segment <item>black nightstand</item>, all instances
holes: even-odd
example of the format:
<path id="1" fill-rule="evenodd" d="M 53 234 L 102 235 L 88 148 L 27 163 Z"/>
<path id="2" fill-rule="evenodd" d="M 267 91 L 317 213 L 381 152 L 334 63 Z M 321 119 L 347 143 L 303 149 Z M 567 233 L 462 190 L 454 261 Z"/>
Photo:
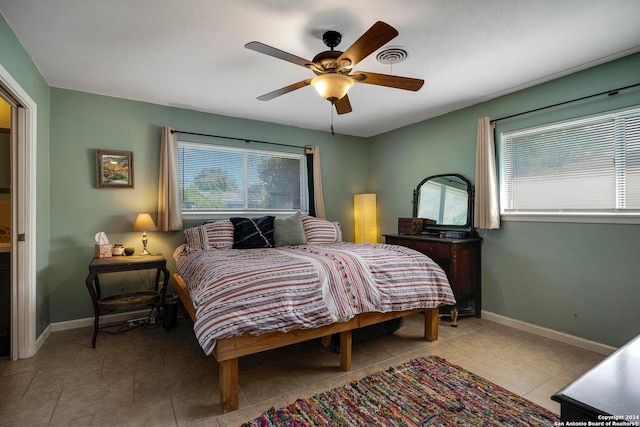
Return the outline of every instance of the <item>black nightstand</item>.
<path id="1" fill-rule="evenodd" d="M 551 399 L 560 403 L 561 407 L 561 421 L 567 425 L 569 421 L 584 421 L 584 424 L 576 423 L 575 425 L 588 425 L 588 421 L 593 421 L 595 425 L 621 425 L 636 426 L 640 424 L 640 362 L 640 335 L 615 352 L 576 380 L 553 395 Z"/>
<path id="2" fill-rule="evenodd" d="M 91 347 L 95 348 L 96 340 L 99 329 L 99 321 L 101 310 L 110 311 L 123 310 L 137 307 L 150 306 L 158 306 L 164 309 L 165 295 L 170 279 L 170 274 L 166 266 L 166 259 L 161 255 L 137 255 L 133 256 L 117 256 L 106 258 L 94 258 L 89 265 L 89 274 L 86 279 L 85 283 L 90 294 L 94 310 L 94 330 Z M 101 293 L 98 275 L 108 273 L 132 271 L 137 270 L 156 270 L 155 286 L 154 291 L 142 291 L 119 294 L 104 298 L 101 297 Z M 163 273 L 163 286 L 159 290 L 160 274 Z M 163 324 L 168 333 L 169 329 L 163 315 Z"/>

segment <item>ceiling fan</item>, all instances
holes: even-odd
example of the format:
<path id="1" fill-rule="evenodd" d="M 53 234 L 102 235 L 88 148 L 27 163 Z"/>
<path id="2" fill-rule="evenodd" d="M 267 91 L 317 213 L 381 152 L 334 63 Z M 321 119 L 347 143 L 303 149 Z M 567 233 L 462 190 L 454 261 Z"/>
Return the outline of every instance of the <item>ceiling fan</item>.
<path id="1" fill-rule="evenodd" d="M 352 111 L 347 92 L 356 83 L 363 83 L 413 91 L 417 91 L 424 85 L 424 80 L 420 79 L 368 72 L 350 72 L 355 65 L 398 35 L 398 31 L 386 23 L 378 21 L 344 52 L 333 49 L 341 42 L 341 33 L 334 31 L 326 31 L 323 36 L 323 41 L 330 50 L 319 53 L 310 61 L 259 42 L 253 41 L 246 44 L 246 48 L 311 69 L 317 76 L 304 80 L 257 97 L 258 100 L 266 101 L 310 85 L 314 87 L 320 96 L 330 101 L 335 107 L 338 114 L 345 114 Z"/>

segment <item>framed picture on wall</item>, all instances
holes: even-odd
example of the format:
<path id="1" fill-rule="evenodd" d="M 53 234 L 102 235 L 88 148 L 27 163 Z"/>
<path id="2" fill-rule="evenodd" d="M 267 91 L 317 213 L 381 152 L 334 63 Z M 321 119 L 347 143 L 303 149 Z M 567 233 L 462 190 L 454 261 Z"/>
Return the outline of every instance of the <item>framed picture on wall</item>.
<path id="1" fill-rule="evenodd" d="M 96 172 L 96 184 L 97 188 L 134 188 L 133 159 L 133 151 L 119 151 L 96 149 L 96 161 L 97 165 Z"/>

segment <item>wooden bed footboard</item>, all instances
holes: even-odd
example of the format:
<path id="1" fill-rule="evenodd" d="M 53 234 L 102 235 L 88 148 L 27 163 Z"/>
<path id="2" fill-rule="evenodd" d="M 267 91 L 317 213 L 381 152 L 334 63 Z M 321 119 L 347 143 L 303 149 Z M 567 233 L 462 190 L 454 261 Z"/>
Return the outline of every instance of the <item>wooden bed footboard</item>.
<path id="1" fill-rule="evenodd" d="M 340 366 L 343 371 L 351 371 L 352 330 L 370 325 L 424 311 L 425 318 L 424 331 L 424 338 L 428 341 L 436 341 L 438 337 L 438 331 L 439 311 L 437 307 L 432 309 L 419 309 L 397 312 L 381 313 L 375 312 L 363 313 L 345 322 L 332 324 L 312 329 L 294 330 L 286 333 L 278 332 L 271 332 L 256 336 L 248 334 L 237 337 L 218 339 L 213 354 L 219 365 L 219 377 L 220 401 L 223 412 L 229 412 L 238 409 L 238 358 L 244 356 L 334 334 L 340 332 Z M 173 287 L 190 317 L 195 323 L 196 317 L 196 312 L 189 295 L 187 285 L 179 273 L 174 273 Z"/>

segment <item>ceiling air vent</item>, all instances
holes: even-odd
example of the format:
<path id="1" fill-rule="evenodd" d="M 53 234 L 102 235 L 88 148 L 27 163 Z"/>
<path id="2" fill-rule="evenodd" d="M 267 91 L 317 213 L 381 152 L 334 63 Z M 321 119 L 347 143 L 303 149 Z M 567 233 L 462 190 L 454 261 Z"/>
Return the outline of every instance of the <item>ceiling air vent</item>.
<path id="1" fill-rule="evenodd" d="M 396 64 L 402 62 L 409 57 L 410 51 L 406 48 L 398 46 L 393 46 L 382 49 L 376 56 L 377 61 L 383 64 Z"/>

